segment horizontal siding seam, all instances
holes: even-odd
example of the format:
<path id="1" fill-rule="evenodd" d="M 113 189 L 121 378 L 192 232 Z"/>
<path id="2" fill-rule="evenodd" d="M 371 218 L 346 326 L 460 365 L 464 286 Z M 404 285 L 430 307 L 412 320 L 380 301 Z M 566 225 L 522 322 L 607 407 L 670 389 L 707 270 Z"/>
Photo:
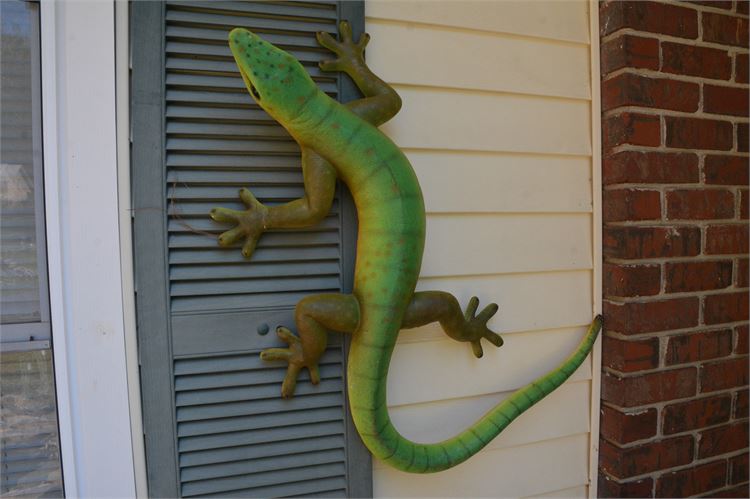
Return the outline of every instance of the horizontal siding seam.
<path id="1" fill-rule="evenodd" d="M 392 85 L 395 89 L 403 88 L 419 90 L 442 91 L 453 93 L 480 94 L 485 94 L 493 96 L 502 95 L 510 95 L 528 98 L 554 100 L 560 101 L 591 102 L 591 98 L 590 94 L 585 97 L 577 97 L 569 95 L 555 94 L 546 94 L 508 90 L 496 90 L 482 89 L 474 87 L 458 87 L 424 84 L 406 83 L 395 81 L 392 78 L 388 83 Z"/>
<path id="2" fill-rule="evenodd" d="M 393 24 L 407 26 L 413 25 L 422 28 L 437 30 L 458 32 L 472 34 L 479 34 L 487 36 L 491 36 L 524 40 L 529 40 L 554 44 L 581 47 L 589 47 L 590 42 L 576 41 L 559 38 L 555 38 L 538 35 L 514 33 L 506 31 L 495 31 L 478 28 L 467 28 L 453 25 L 419 21 L 405 20 L 376 16 L 367 15 L 365 19 L 367 23 Z"/>

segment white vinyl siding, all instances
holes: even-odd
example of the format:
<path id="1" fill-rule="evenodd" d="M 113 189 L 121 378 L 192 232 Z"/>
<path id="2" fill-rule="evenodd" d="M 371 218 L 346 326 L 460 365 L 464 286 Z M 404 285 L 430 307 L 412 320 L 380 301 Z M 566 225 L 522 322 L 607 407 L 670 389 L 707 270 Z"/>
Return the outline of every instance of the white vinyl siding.
<path id="1" fill-rule="evenodd" d="M 405 436 L 421 442 L 437 441 L 454 435 L 515 390 L 553 368 L 573 350 L 584 333 L 595 308 L 594 264 L 593 153 L 591 135 L 592 95 L 588 4 L 584 1 L 548 2 L 468 1 L 366 1 L 366 29 L 373 36 L 366 55 L 374 72 L 393 85 L 403 98 L 403 110 L 383 128 L 405 151 L 420 178 L 428 211 L 427 238 L 419 290 L 444 290 L 455 294 L 464 306 L 473 294 L 480 298 L 480 307 L 494 301 L 501 307 L 490 325 L 504 336 L 505 344 L 500 350 L 485 343 L 485 358 L 475 359 L 468 345 L 453 342 L 435 324 L 402 333 L 391 364 L 388 391 L 389 408 L 395 424 Z M 439 474 L 413 476 L 374 462 L 375 496 L 581 496 L 588 493 L 591 426 L 593 368 L 588 360 L 565 385 L 527 412 L 478 455 L 458 467 Z"/>

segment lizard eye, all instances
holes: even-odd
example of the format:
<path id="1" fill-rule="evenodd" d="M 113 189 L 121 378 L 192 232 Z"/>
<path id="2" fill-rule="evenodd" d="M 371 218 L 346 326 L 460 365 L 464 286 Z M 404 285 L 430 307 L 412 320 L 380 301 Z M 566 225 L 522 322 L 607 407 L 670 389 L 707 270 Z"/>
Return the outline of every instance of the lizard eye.
<path id="1" fill-rule="evenodd" d="M 251 84 L 250 87 L 250 91 L 253 96 L 258 100 L 262 99 L 259 93 L 255 87 Z"/>

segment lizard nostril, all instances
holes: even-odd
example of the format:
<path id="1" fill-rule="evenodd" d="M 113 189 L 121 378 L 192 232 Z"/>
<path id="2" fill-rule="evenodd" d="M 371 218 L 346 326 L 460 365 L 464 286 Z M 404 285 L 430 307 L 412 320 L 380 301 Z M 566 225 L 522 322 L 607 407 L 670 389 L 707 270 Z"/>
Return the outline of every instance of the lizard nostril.
<path id="1" fill-rule="evenodd" d="M 250 87 L 251 94 L 258 100 L 262 99 L 259 93 L 256 88 L 252 85 Z"/>

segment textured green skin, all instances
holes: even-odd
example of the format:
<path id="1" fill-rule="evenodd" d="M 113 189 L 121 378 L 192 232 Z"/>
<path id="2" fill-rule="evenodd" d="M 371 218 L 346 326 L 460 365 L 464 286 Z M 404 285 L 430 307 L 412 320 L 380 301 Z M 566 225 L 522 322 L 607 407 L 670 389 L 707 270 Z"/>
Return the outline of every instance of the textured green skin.
<path id="1" fill-rule="evenodd" d="M 251 94 L 262 107 L 291 133 L 303 149 L 303 163 L 326 173 L 326 160 L 352 193 L 360 221 L 353 295 L 319 295 L 298 304 L 297 319 L 301 339 L 285 328 L 278 328 L 279 335 L 290 348 L 266 350 L 261 357 L 267 360 L 286 360 L 290 366 L 281 394 L 291 397 L 300 368 L 308 367 L 313 382 L 318 382 L 317 361 L 326 346 L 326 331 L 332 329 L 353 334 L 348 360 L 348 391 L 353 419 L 365 445 L 376 457 L 401 470 L 416 473 L 436 472 L 455 466 L 478 452 L 524 411 L 562 384 L 590 353 L 602 323 L 597 316 L 577 350 L 556 369 L 514 393 L 468 429 L 447 441 L 431 444 L 414 443 L 401 436 L 390 421 L 386 404 L 386 378 L 392 353 L 400 329 L 439 320 L 448 334 L 459 341 L 470 341 L 478 358 L 483 353 L 479 341 L 483 337 L 500 347 L 502 340 L 484 325 L 498 308 L 493 304 L 474 317 L 478 301 L 473 298 L 464 318 L 454 297 L 442 292 L 415 293 L 425 240 L 425 210 L 420 186 L 408 159 L 392 141 L 358 114 L 377 124 L 391 116 L 379 116 L 375 107 L 353 111 L 320 92 L 299 63 L 286 53 L 245 30 L 237 29 L 230 34 L 230 45 Z M 240 194 L 250 209 L 242 213 L 217 208 L 211 215 L 215 220 L 238 223 L 238 227 L 222 235 L 219 243 L 225 246 L 245 236 L 244 255 L 250 256 L 263 229 L 276 227 L 291 227 L 313 221 L 319 214 L 298 215 L 314 203 L 308 198 L 306 208 L 292 203 L 282 208 L 265 208 L 245 189 Z M 316 187 L 305 173 L 307 195 L 323 197 L 330 183 Z M 354 47 L 347 25 L 342 23 L 343 49 Z M 305 162 L 305 150 L 321 156 Z"/>

